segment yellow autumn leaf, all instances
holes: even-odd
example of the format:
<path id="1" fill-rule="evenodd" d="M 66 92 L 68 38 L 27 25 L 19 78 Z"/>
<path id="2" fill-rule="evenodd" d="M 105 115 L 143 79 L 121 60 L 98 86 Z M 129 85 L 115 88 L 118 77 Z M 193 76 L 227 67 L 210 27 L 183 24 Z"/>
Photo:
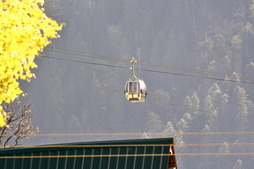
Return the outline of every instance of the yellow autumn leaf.
<path id="1" fill-rule="evenodd" d="M 41 6 L 44 4 L 44 0 L 5 0 L 0 2 L 0 71 L 0 127 L 4 125 L 5 120 L 6 116 L 4 114 L 1 104 L 4 102 L 8 103 L 14 100 L 20 94 L 24 95 L 23 91 L 20 89 L 18 79 L 29 81 L 36 76 L 31 72 L 31 68 L 36 68 L 37 66 L 33 59 L 40 54 L 38 53 L 42 51 L 44 47 L 51 43 L 50 39 L 59 37 L 58 33 L 61 29 L 63 25 L 60 25 L 55 21 L 45 15 L 44 10 Z"/>
<path id="2" fill-rule="evenodd" d="M 5 121 L 7 117 L 6 113 L 0 113 L 0 127 L 3 127 L 5 125 Z M 2 107 L 0 105 L 0 111 L 2 111 Z"/>

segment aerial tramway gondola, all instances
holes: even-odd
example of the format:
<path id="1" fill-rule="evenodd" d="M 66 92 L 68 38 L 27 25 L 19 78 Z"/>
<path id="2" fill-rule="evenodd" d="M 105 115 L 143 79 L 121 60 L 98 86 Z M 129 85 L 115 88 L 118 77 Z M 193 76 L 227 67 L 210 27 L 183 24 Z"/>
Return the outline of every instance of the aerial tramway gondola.
<path id="1" fill-rule="evenodd" d="M 145 84 L 143 80 L 139 78 L 136 77 L 134 68 L 134 64 L 138 62 L 137 61 L 134 57 L 128 62 L 132 63 L 131 69 L 132 71 L 132 77 L 128 79 L 128 80 L 125 85 L 124 93 L 127 100 L 131 102 L 145 102 L 145 99 L 147 95 L 147 89 Z"/>

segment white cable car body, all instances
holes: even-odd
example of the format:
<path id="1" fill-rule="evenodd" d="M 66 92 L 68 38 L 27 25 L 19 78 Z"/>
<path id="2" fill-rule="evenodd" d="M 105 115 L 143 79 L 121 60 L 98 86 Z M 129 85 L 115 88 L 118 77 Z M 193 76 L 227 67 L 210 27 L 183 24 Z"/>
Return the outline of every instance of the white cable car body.
<path id="1" fill-rule="evenodd" d="M 124 93 L 125 93 L 125 95 L 126 99 L 131 102 L 145 102 L 145 99 L 147 95 L 147 91 L 146 86 L 143 80 L 138 78 L 135 79 L 131 78 L 126 82 Z"/>
<path id="2" fill-rule="evenodd" d="M 124 93 L 127 100 L 134 103 L 137 102 L 145 102 L 145 101 L 147 94 L 147 89 L 145 84 L 143 80 L 135 76 L 134 67 L 134 63 L 138 63 L 137 62 L 134 57 L 133 59 L 129 61 L 132 63 L 131 71 L 132 69 L 132 75 L 133 77 L 128 79 L 128 80 L 125 85 Z"/>

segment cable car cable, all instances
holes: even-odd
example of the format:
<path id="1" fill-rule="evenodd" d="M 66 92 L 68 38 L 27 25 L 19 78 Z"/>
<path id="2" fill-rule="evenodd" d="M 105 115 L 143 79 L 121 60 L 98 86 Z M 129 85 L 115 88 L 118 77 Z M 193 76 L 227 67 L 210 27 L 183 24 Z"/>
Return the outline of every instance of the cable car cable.
<path id="1" fill-rule="evenodd" d="M 167 74 L 179 76 L 193 77 L 198 78 L 208 79 L 212 80 L 225 81 L 237 83 L 252 84 L 254 84 L 254 82 L 245 81 L 241 80 L 237 81 L 239 80 L 225 79 L 227 80 L 220 78 L 208 77 L 193 75 L 188 74 L 176 73 L 162 71 L 146 69 L 138 69 L 138 68 L 135 70 L 141 70 L 143 71 L 156 73 Z M 71 59 L 61 58 L 49 56 L 43 55 L 41 55 L 41 57 L 46 58 L 58 60 L 74 62 L 79 63 L 89 64 L 94 65 L 105 66 L 109 67 L 125 69 L 129 69 L 129 67 L 127 67 L 112 65 L 99 63 L 91 62 L 84 61 Z"/>
<path id="2" fill-rule="evenodd" d="M 79 56 L 83 56 L 93 58 L 105 60 L 116 61 L 118 62 L 129 63 L 129 60 L 125 59 L 121 59 L 113 57 L 100 55 L 88 53 L 86 52 L 82 52 L 76 51 L 65 49 L 55 48 L 51 48 L 55 50 L 47 50 L 46 48 L 46 51 L 55 52 L 57 53 L 70 54 Z"/>
<path id="3" fill-rule="evenodd" d="M 177 70 L 187 72 L 202 74 L 208 75 L 217 76 L 224 78 L 226 77 L 231 78 L 235 78 L 234 75 L 230 74 L 226 74 L 215 72 L 203 71 L 191 69 L 185 68 L 181 68 L 172 66 L 160 65 L 158 64 L 144 63 L 141 62 L 140 64 L 145 66 L 149 66 L 154 67 L 163 68 Z M 253 78 L 251 77 L 237 76 L 241 79 L 245 80 L 249 80 L 254 81 L 254 76 Z"/>
<path id="4" fill-rule="evenodd" d="M 142 69 L 138 69 L 136 70 L 140 70 L 144 71 L 157 73 L 168 74 L 181 76 L 185 76 L 199 78 L 214 80 L 222 81 L 227 82 L 241 83 L 248 84 L 254 84 L 254 82 L 245 81 L 239 80 L 241 81 L 230 79 L 224 79 L 212 77 L 206 77 L 202 76 L 190 75 L 185 74 L 173 73 L 161 71 L 153 70 Z"/>
<path id="5" fill-rule="evenodd" d="M 142 62 L 140 62 L 136 64 L 138 64 L 146 66 L 154 67 L 158 68 L 173 69 L 173 70 L 195 73 L 209 75 L 217 76 L 225 78 L 226 76 L 229 77 L 233 78 L 235 77 L 231 74 L 227 74 L 216 72 L 205 71 L 192 69 L 186 68 L 182 68 L 174 66 L 170 66 L 157 64 Z M 71 50 L 67 49 L 57 48 L 50 48 L 54 50 L 49 50 L 47 51 L 63 53 L 68 54 L 72 54 L 82 56 L 89 57 L 106 60 L 116 61 L 125 63 L 129 62 L 129 61 L 125 59 L 121 59 L 114 57 L 105 56 L 101 55 L 93 54 L 85 52 Z M 247 77 L 238 75 L 237 77 L 238 77 L 241 79 L 254 81 L 254 77 Z"/>
<path id="6" fill-rule="evenodd" d="M 43 55 L 39 56 L 41 57 L 50 59 L 59 60 L 73 62 L 80 63 L 89 64 L 93 65 L 104 66 L 116 68 L 129 69 L 129 67 L 125 67 L 113 65 L 106 64 L 100 63 L 90 62 L 78 60 L 70 59 L 61 58 L 49 56 Z"/>

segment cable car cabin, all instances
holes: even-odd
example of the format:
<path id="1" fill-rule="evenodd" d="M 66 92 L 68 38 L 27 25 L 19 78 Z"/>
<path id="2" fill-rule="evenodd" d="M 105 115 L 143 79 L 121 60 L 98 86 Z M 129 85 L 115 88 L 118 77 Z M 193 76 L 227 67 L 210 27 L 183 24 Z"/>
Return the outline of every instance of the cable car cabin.
<path id="1" fill-rule="evenodd" d="M 147 91 L 146 86 L 143 80 L 138 78 L 130 78 L 126 83 L 124 93 L 128 101 L 133 102 L 145 102 L 145 99 L 147 95 Z"/>
<path id="2" fill-rule="evenodd" d="M 147 91 L 146 86 L 143 80 L 136 77 L 134 69 L 134 64 L 139 62 L 133 57 L 129 62 L 133 64 L 132 65 L 130 69 L 132 70 L 132 78 L 129 78 L 129 79 L 126 83 L 124 92 L 125 96 L 126 97 L 128 101 L 133 102 L 145 102 L 145 99 L 147 95 Z"/>

